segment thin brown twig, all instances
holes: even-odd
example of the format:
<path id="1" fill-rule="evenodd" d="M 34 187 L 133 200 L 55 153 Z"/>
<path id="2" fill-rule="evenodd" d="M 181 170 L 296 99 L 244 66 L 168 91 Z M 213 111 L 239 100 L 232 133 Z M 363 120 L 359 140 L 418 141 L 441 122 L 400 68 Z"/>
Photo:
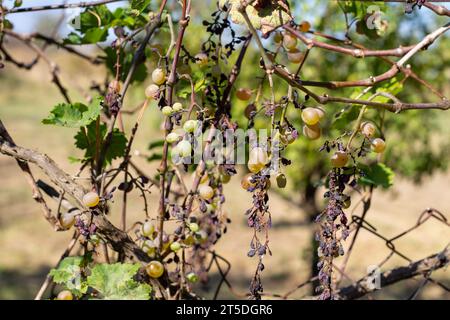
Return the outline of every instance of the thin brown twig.
<path id="1" fill-rule="evenodd" d="M 102 5 L 115 2 L 123 1 L 125 0 L 100 0 L 96 1 L 85 1 L 77 3 L 70 3 L 60 4 L 48 5 L 28 7 L 18 7 L 9 9 L 5 11 L 5 14 L 21 13 L 26 12 L 30 12 L 43 11 L 63 9 L 76 8 L 84 8 Z"/>

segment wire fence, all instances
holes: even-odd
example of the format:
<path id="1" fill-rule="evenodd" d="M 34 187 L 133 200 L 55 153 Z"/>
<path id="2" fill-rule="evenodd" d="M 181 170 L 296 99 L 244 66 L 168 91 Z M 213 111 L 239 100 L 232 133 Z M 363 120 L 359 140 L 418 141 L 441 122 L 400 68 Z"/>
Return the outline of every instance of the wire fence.
<path id="1" fill-rule="evenodd" d="M 335 289 L 342 299 L 350 299 L 364 297 L 372 299 L 371 294 L 379 291 L 390 285 L 398 284 L 402 281 L 414 278 L 417 282 L 415 288 L 403 299 L 417 299 L 425 286 L 431 285 L 437 287 L 443 293 L 450 293 L 450 286 L 432 275 L 435 271 L 447 267 L 450 260 L 450 243 L 448 243 L 442 251 L 416 261 L 410 257 L 396 246 L 397 242 L 413 232 L 421 232 L 417 229 L 433 220 L 450 229 L 450 224 L 446 216 L 438 210 L 433 208 L 427 208 L 421 212 L 416 221 L 412 226 L 392 237 L 388 237 L 379 232 L 377 228 L 364 217 L 364 213 L 360 216 L 352 214 L 350 228 L 353 236 L 361 230 L 367 231 L 379 241 L 383 241 L 389 253 L 378 263 L 371 266 L 372 270 L 364 277 L 346 286 L 339 287 L 342 278 L 352 279 L 345 271 L 346 261 L 343 268 L 333 264 L 334 268 L 341 277 L 337 282 Z M 209 271 L 215 266 L 220 276 L 213 298 L 217 299 L 222 290 L 227 287 L 233 296 L 239 298 L 250 297 L 250 294 L 240 293 L 235 289 L 229 276 L 231 269 L 231 263 L 225 258 L 211 250 L 212 257 L 207 269 Z M 275 293 L 264 293 L 263 296 L 282 299 L 291 299 L 294 293 L 309 285 L 313 285 L 318 280 L 318 276 L 309 278 L 283 294 Z M 406 261 L 407 265 L 394 268 L 381 273 L 380 270 L 390 262 L 394 257 L 399 257 Z M 303 295 L 299 298 L 316 298 L 313 296 Z M 348 253 L 349 256 L 353 248 L 351 244 Z"/>

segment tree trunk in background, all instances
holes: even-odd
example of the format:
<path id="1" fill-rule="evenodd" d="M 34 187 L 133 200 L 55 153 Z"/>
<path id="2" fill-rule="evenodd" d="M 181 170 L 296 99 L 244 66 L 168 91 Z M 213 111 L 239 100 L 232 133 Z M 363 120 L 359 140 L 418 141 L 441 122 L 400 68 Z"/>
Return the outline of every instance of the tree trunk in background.
<path id="1" fill-rule="evenodd" d="M 319 261 L 319 258 L 317 254 L 318 245 L 315 239 L 315 226 L 314 221 L 316 217 L 320 212 L 320 211 L 315 200 L 318 188 L 312 182 L 311 184 L 311 179 L 307 179 L 308 183 L 305 189 L 303 197 L 302 206 L 308 216 L 311 228 L 312 228 L 312 233 L 310 241 L 311 251 L 311 259 L 310 263 L 311 277 L 314 277 L 318 275 L 318 270 L 317 265 Z M 313 281 L 311 284 L 311 294 L 314 295 L 318 292 L 315 291 L 319 284 L 319 281 Z"/>
<path id="2" fill-rule="evenodd" d="M 314 220 L 317 215 L 320 211 L 320 210 L 317 205 L 315 200 L 317 192 L 317 187 L 308 180 L 308 183 L 305 189 L 303 199 L 302 206 L 304 210 L 308 216 L 309 220 L 309 222 L 314 223 Z"/>

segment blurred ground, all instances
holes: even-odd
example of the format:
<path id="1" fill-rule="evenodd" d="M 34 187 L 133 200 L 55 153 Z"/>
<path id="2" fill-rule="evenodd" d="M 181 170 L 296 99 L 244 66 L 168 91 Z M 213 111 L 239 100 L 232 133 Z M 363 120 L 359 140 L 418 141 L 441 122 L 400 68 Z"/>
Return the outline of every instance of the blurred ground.
<path id="1" fill-rule="evenodd" d="M 0 299 L 28 299 L 33 298 L 48 272 L 54 265 L 65 248 L 71 236 L 71 232 L 55 233 L 41 215 L 40 209 L 31 198 L 31 192 L 15 161 L 0 155 Z M 66 160 L 69 156 L 80 155 L 73 147 L 74 130 L 41 125 L 40 121 L 47 116 L 52 107 L 62 100 L 54 86 L 49 83 L 50 78 L 45 65 L 41 64 L 31 72 L 18 71 L 9 64 L 0 74 L 0 117 L 18 144 L 46 153 L 56 160 L 64 169 L 75 175 L 79 166 Z M 273 193 L 270 202 L 274 225 L 270 233 L 270 245 L 274 256 L 265 257 L 266 269 L 263 276 L 264 291 L 272 293 L 285 293 L 310 277 L 310 245 L 312 230 L 304 214 L 294 203 L 298 195 L 294 195 L 291 203 Z M 376 191 L 372 208 L 367 218 L 381 234 L 391 237 L 414 225 L 421 211 L 428 207 L 434 207 L 450 217 L 450 173 L 431 176 L 419 186 L 397 179 L 394 188 L 388 192 Z M 252 232 L 247 228 L 244 213 L 251 203 L 251 196 L 239 187 L 239 178 L 234 178 L 225 188 L 229 213 L 233 221 L 227 233 L 219 243 L 216 251 L 228 259 L 233 265 L 228 278 L 237 292 L 245 293 L 247 289 L 256 266 L 256 260 L 248 258 L 246 254 Z M 441 250 L 449 243 L 450 229 L 436 222 L 430 221 L 395 244 L 398 249 L 413 259 L 419 259 Z M 357 279 L 366 273 L 367 266 L 381 262 L 389 252 L 384 243 L 363 230 L 349 263 L 349 277 Z M 73 88 L 87 84 L 95 73 L 79 60 L 66 61 L 62 80 Z M 159 115 L 151 110 L 145 116 L 136 138 L 135 148 L 143 151 L 158 131 Z M 408 297 L 418 283 L 416 279 L 382 290 L 374 296 L 391 299 Z M 135 196 L 130 198 L 129 221 L 144 220 L 144 214 L 141 200 Z M 422 292 L 419 298 L 450 299 L 450 294 L 430 283 Z M 450 287 L 450 271 L 446 269 L 435 273 L 434 277 L 444 281 Z M 211 298 L 219 275 L 212 273 L 212 283 L 209 289 L 203 288 L 205 295 Z M 382 269 L 407 264 L 405 260 L 393 258 Z M 132 109 L 137 103 L 139 92 L 131 92 L 132 98 L 124 108 Z M 117 199 L 112 211 L 111 219 L 116 223 L 121 200 Z M 157 204 L 154 196 L 149 199 L 150 214 L 156 214 Z M 225 286 L 219 298 L 236 298 Z M 294 299 L 309 293 L 307 287 L 292 295 Z M 70 91 L 76 99 L 82 99 L 83 92 Z M 151 172 L 154 168 L 138 160 L 142 167 Z M 126 120 L 126 129 L 130 130 L 130 121 Z M 34 168 L 35 176 L 40 177 L 39 171 Z"/>

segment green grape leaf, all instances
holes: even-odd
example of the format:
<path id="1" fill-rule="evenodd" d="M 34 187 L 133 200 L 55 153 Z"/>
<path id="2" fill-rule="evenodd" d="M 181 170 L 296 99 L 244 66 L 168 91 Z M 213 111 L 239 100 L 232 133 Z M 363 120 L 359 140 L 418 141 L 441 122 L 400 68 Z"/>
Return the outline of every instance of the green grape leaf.
<path id="1" fill-rule="evenodd" d="M 106 28 L 93 28 L 86 31 L 81 41 L 83 45 L 84 44 L 90 44 L 102 42 L 106 41 L 108 34 L 108 28 L 104 27 Z"/>
<path id="2" fill-rule="evenodd" d="M 81 103 L 77 103 L 69 104 L 65 103 L 56 105 L 50 113 L 50 114 L 47 118 L 42 120 L 43 124 L 59 125 L 59 126 L 75 128 L 85 126 L 92 122 L 94 120 L 100 115 L 102 98 L 97 98 L 88 106 Z"/>
<path id="3" fill-rule="evenodd" d="M 387 82 L 384 82 L 384 83 L 377 86 L 376 91 L 377 93 L 382 92 L 388 93 L 393 96 L 395 96 L 400 93 L 403 89 L 403 85 L 399 78 L 398 77 L 394 77 Z M 370 101 L 374 101 L 372 102 L 386 103 L 392 100 L 392 99 L 386 96 L 376 96 L 375 98 Z M 368 100 L 373 94 L 372 92 L 369 92 L 359 98 L 363 100 Z M 356 96 L 357 91 L 356 91 L 352 94 L 351 98 L 355 98 Z"/>
<path id="4" fill-rule="evenodd" d="M 246 8 L 246 12 L 253 26 L 264 34 L 268 33 L 274 29 L 292 20 L 291 14 L 286 2 L 283 2 L 275 0 L 267 1 L 260 5 L 256 8 L 250 4 Z M 227 4 L 231 5 L 230 16 L 233 23 L 246 25 L 244 18 L 238 9 L 241 4 L 241 0 L 219 0 L 219 6 L 222 7 Z"/>
<path id="5" fill-rule="evenodd" d="M 85 258 L 81 256 L 76 257 L 67 257 L 61 261 L 57 268 L 51 270 L 49 274 L 53 277 L 53 282 L 63 285 L 78 297 L 82 295 L 87 292 L 87 285 L 82 276 L 82 268 L 86 262 Z"/>
<path id="6" fill-rule="evenodd" d="M 63 41 L 64 44 L 80 45 L 83 44 L 83 40 L 81 36 L 78 34 L 74 32 L 72 32 L 67 35 L 67 36 Z"/>
<path id="7" fill-rule="evenodd" d="M 191 93 L 191 89 L 190 85 L 186 85 L 178 90 L 177 91 L 177 96 L 182 99 L 186 99 Z"/>
<path id="8" fill-rule="evenodd" d="M 193 79 L 194 85 L 194 92 L 198 92 L 204 90 L 207 86 L 209 83 L 205 76 L 204 72 L 200 71 L 196 71 L 191 75 Z M 186 98 L 192 93 L 192 89 L 190 84 L 185 84 L 184 86 L 179 89 L 177 93 L 178 97 L 185 99 Z"/>
<path id="9" fill-rule="evenodd" d="M 370 166 L 363 165 L 359 165 L 360 170 L 362 170 L 365 175 L 359 179 L 358 183 L 364 185 L 369 185 L 380 186 L 386 189 L 393 185 L 393 181 L 395 175 L 392 169 L 382 163 L 376 163 Z"/>
<path id="10" fill-rule="evenodd" d="M 2 22 L 3 24 L 3 28 L 12 30 L 14 28 L 14 24 L 9 20 L 8 19 L 4 19 Z"/>
<path id="11" fill-rule="evenodd" d="M 131 0 L 131 8 L 135 10 L 139 10 L 141 12 L 146 9 L 149 5 L 151 1 L 152 0 Z"/>
<path id="12" fill-rule="evenodd" d="M 93 7 L 88 8 L 80 14 L 79 19 L 80 23 L 79 28 L 82 33 L 86 33 L 90 29 L 98 28 L 104 26 L 108 26 L 113 19 L 113 15 L 106 5 L 101 5 Z"/>
<path id="13" fill-rule="evenodd" d="M 401 92 L 403 88 L 403 85 L 396 76 L 395 78 L 390 79 L 390 81 L 377 88 L 376 92 L 384 92 L 388 93 L 393 96 L 395 96 Z M 382 96 L 377 96 L 373 101 L 382 103 L 386 103 L 392 100 L 388 97 Z"/>
<path id="14" fill-rule="evenodd" d="M 85 128 L 81 128 L 75 136 L 75 143 L 76 147 L 85 151 L 84 159 L 90 159 L 94 157 L 96 153 L 97 147 L 96 138 L 97 140 L 97 133 L 96 122 L 92 122 Z M 127 139 L 123 133 L 119 130 L 116 127 L 113 131 L 111 141 L 106 153 L 105 158 L 105 165 L 110 164 L 113 159 L 118 158 L 124 156 L 127 143 Z M 105 124 L 101 124 L 99 128 L 99 135 L 103 141 L 106 136 L 107 132 L 107 127 Z"/>
<path id="15" fill-rule="evenodd" d="M 348 128 L 348 126 L 352 121 L 356 120 L 359 114 L 359 108 L 354 106 L 349 106 L 338 113 L 336 118 L 335 119 L 333 124 L 333 128 L 340 130 L 344 130 L 344 129 Z"/>
<path id="16" fill-rule="evenodd" d="M 204 79 L 206 78 L 203 78 L 197 81 L 196 82 L 194 86 L 194 91 L 197 92 L 198 92 L 206 88 L 207 84 L 206 80 Z"/>
<path id="17" fill-rule="evenodd" d="M 69 162 L 73 164 L 74 163 L 79 163 L 84 161 L 85 159 L 78 158 L 73 156 L 69 156 L 68 158 Z"/>
<path id="18" fill-rule="evenodd" d="M 139 283 L 132 279 L 138 271 L 141 265 L 137 264 L 116 263 L 114 264 L 98 264 L 93 267 L 91 271 L 91 275 L 87 278 L 88 285 L 96 290 L 100 293 L 102 299 L 109 300 L 149 300 L 152 289 L 148 284 Z"/>
<path id="19" fill-rule="evenodd" d="M 65 44 L 79 45 L 84 44 L 89 44 L 102 42 L 107 39 L 109 27 L 114 19 L 113 15 L 106 5 L 101 5 L 93 7 L 89 7 L 77 17 L 74 18 L 70 23 L 78 32 L 71 32 L 64 40 Z"/>

